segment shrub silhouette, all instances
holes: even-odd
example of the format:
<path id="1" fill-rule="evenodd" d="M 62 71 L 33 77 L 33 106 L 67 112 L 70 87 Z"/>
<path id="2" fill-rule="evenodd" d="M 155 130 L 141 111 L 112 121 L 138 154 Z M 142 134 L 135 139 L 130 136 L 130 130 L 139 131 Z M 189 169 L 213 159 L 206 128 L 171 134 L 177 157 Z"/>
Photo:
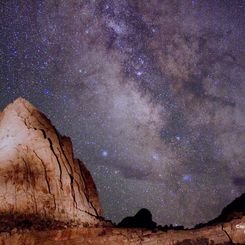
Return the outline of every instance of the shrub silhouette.
<path id="1" fill-rule="evenodd" d="M 122 220 L 118 225 L 118 227 L 131 228 L 141 228 L 152 229 L 156 228 L 156 223 L 152 221 L 152 216 L 151 212 L 147 209 L 144 208 L 137 212 L 135 216 L 127 217 Z"/>

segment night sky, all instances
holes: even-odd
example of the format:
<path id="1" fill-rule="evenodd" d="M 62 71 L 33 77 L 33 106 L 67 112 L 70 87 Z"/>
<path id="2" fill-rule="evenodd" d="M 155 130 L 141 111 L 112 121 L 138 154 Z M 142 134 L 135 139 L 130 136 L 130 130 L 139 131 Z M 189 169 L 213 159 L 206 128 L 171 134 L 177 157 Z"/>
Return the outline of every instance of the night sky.
<path id="1" fill-rule="evenodd" d="M 0 110 L 19 96 L 24 97 L 47 115 L 61 134 L 71 137 L 76 157 L 84 160 L 96 183 L 105 217 L 116 223 L 126 216 L 133 215 L 141 208 L 146 207 L 152 212 L 154 220 L 160 224 L 182 224 L 188 226 L 207 221 L 218 215 L 223 207 L 245 191 L 245 1 L 231 0 L 182 0 L 122 0 L 26 1 L 0 0 Z"/>

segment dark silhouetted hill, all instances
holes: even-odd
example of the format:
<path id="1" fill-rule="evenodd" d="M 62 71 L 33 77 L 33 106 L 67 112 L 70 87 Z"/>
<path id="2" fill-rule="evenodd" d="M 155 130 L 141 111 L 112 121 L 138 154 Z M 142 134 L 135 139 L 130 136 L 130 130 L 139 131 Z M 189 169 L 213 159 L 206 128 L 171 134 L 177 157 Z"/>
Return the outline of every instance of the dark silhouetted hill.
<path id="1" fill-rule="evenodd" d="M 135 216 L 127 217 L 122 220 L 118 225 L 118 227 L 131 228 L 141 228 L 152 229 L 156 228 L 156 224 L 153 220 L 152 222 L 152 216 L 151 212 L 147 209 L 144 208 L 137 212 Z"/>
<path id="2" fill-rule="evenodd" d="M 245 193 L 244 193 L 239 197 L 237 198 L 232 202 L 225 207 L 222 211 L 220 215 L 216 218 L 212 220 L 205 224 L 199 224 L 194 227 L 198 228 L 203 227 L 208 225 L 212 225 L 214 224 L 227 222 L 235 218 L 239 218 L 244 215 L 245 215 Z"/>

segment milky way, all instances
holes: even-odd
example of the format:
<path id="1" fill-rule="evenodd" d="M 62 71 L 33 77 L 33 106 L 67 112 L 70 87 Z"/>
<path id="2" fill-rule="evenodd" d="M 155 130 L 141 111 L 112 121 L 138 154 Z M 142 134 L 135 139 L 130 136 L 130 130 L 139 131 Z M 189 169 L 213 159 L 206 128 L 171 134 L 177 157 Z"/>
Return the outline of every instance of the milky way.
<path id="1" fill-rule="evenodd" d="M 132 215 L 142 207 L 148 208 L 152 212 L 154 220 L 161 224 L 181 224 L 190 226 L 216 217 L 224 206 L 245 191 L 245 16 L 245 1 L 201 1 L 195 0 L 177 1 L 143 0 L 98 1 L 94 0 L 66 1 L 11 1 L 0 2 L 0 68 L 0 83 L 1 109 L 20 95 L 27 99 L 47 115 L 60 132 L 71 137 L 76 157 L 83 159 L 94 177 L 99 193 L 105 216 L 116 223 L 126 216 Z"/>

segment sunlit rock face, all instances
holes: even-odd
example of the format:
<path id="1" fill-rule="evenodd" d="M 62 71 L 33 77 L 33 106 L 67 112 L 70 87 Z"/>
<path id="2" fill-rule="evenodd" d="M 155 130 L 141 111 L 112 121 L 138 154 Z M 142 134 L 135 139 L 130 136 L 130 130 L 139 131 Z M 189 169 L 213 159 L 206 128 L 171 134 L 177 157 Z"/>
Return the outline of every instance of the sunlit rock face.
<path id="1" fill-rule="evenodd" d="M 100 222 L 98 217 L 102 215 L 96 188 L 92 178 L 85 166 L 80 160 L 74 159 L 71 140 L 66 137 L 60 136 L 49 120 L 33 106 L 28 102 L 20 98 L 13 103 L 6 107 L 0 115 L 0 212 L 2 215 L 7 214 L 12 214 L 28 216 L 37 215 L 42 219 L 46 219 L 79 224 L 94 225 Z"/>

